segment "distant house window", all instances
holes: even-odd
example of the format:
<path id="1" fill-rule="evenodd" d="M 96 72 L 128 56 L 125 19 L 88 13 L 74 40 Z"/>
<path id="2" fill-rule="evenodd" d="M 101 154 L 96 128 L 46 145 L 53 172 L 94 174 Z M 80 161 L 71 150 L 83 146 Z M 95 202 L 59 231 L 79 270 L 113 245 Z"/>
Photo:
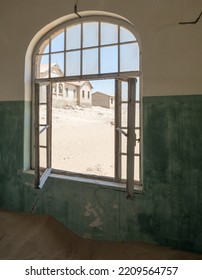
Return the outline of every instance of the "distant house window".
<path id="1" fill-rule="evenodd" d="M 66 90 L 66 98 L 70 97 L 67 95 L 69 95 L 68 92 L 69 91 L 67 87 Z"/>
<path id="2" fill-rule="evenodd" d="M 59 93 L 63 93 L 63 86 L 60 82 L 59 87 Z"/>
<path id="3" fill-rule="evenodd" d="M 52 89 L 53 93 L 56 93 L 56 84 L 54 82 L 52 85 Z"/>
<path id="4" fill-rule="evenodd" d="M 41 187 L 45 181 L 41 176 L 43 169 L 48 170 L 44 173 L 46 179 L 54 167 L 54 158 L 58 156 L 58 148 L 52 149 L 52 137 L 52 115 L 54 110 L 52 110 L 52 99 L 50 99 L 51 82 L 59 83 L 59 92 L 61 96 L 63 92 L 63 85 L 68 82 L 77 81 L 77 86 L 79 90 L 78 103 L 84 106 L 91 102 L 85 102 L 85 90 L 80 90 L 82 81 L 98 80 L 103 79 L 111 79 L 115 81 L 115 98 L 102 100 L 105 106 L 109 107 L 109 103 L 114 104 L 114 109 L 109 112 L 113 114 L 114 120 L 111 122 L 112 134 L 109 139 L 110 145 L 110 151 L 113 151 L 112 162 L 108 168 L 112 168 L 112 176 L 106 176 L 104 172 L 99 175 L 103 179 L 112 180 L 117 183 L 125 183 L 129 198 L 134 194 L 134 185 L 141 185 L 141 164 L 142 160 L 141 155 L 141 139 L 140 104 L 141 100 L 140 95 L 140 81 L 141 77 L 140 64 L 140 55 L 139 44 L 135 34 L 134 27 L 127 21 L 120 18 L 112 18 L 104 16 L 99 16 L 87 17 L 83 16 L 80 18 L 71 20 L 49 31 L 38 43 L 34 52 L 34 60 L 33 67 L 35 91 L 33 100 L 35 101 L 35 116 L 33 126 L 35 133 L 35 140 L 33 142 L 35 177 L 35 181 L 36 187 Z M 94 161 L 93 153 L 91 155 L 92 146 L 88 151 L 85 162 L 90 158 L 90 166 L 86 166 L 80 171 L 78 171 L 78 164 L 79 160 L 76 161 L 75 168 L 72 172 L 70 165 L 66 164 L 58 168 L 67 172 L 66 175 L 70 172 L 84 176 L 93 174 L 92 179 L 102 168 L 102 163 Z M 77 139 L 71 143 L 79 149 L 83 141 L 81 135 L 84 123 L 80 121 L 80 128 Z M 46 97 L 47 101 L 45 104 L 40 102 L 41 87 L 45 84 L 49 84 L 46 90 Z M 53 75 L 50 70 L 52 64 L 57 64 L 60 76 Z M 40 111 L 47 111 L 46 120 L 40 118 Z M 44 76 L 43 68 L 48 65 L 48 74 Z M 96 134 L 94 146 L 99 149 L 99 145 L 96 141 L 99 136 Z M 71 151 L 68 146 L 69 155 L 65 158 L 74 157 L 77 152 L 72 156 Z M 91 98 L 91 91 L 86 92 L 86 98 Z M 99 112 L 98 116 L 101 118 L 106 114 Z M 45 145 L 41 135 L 45 135 L 46 140 Z M 69 94 L 69 98 L 72 98 L 72 88 Z M 105 132 L 99 129 L 100 132 L 106 137 Z M 104 152 L 98 149 L 98 155 Z M 77 112 L 73 108 L 72 115 Z M 61 102 L 65 100 L 58 100 L 65 106 L 67 106 Z M 76 103 L 74 99 L 71 106 Z M 79 107 L 80 113 L 84 112 Z M 64 158 L 63 153 L 60 159 Z M 46 106 L 45 110 L 42 106 Z"/>

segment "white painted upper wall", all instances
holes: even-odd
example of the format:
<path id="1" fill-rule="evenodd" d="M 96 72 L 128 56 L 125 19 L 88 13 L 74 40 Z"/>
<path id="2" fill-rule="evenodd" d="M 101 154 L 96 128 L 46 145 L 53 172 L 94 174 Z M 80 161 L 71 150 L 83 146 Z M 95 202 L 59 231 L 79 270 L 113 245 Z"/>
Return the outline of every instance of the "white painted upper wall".
<path id="1" fill-rule="evenodd" d="M 175 95 L 202 94 L 202 76 L 201 72 L 202 58 L 202 17 L 197 24 L 187 25 L 179 25 L 178 23 L 184 21 L 194 21 L 198 16 L 202 9 L 201 0 L 132 0 L 80 0 L 78 3 L 78 11 L 103 11 L 117 14 L 127 19 L 132 22 L 141 41 L 142 58 L 141 62 L 143 77 L 143 96 L 156 95 Z M 18 0 L 17 3 L 12 0 L 0 0 L 0 59 L 1 63 L 0 78 L 0 100 L 23 100 L 24 96 L 29 100 L 30 88 L 31 51 L 38 39 L 47 31 L 54 26 L 54 21 L 61 18 L 60 23 L 66 17 L 74 12 L 74 7 L 76 0 L 37 0 L 33 1 L 27 0 Z M 26 69 L 25 66 L 25 55 L 26 57 Z"/>

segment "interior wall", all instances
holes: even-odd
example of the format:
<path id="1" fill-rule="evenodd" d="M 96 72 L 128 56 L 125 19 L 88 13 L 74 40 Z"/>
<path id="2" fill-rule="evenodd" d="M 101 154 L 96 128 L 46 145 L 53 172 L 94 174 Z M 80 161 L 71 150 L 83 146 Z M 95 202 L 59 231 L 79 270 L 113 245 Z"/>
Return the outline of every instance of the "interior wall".
<path id="1" fill-rule="evenodd" d="M 1 38 L 0 51 L 1 62 L 0 87 L 0 207 L 16 210 L 51 214 L 70 228 L 82 236 L 99 239 L 112 240 L 139 240 L 172 246 L 193 251 L 202 251 L 202 227 L 200 222 L 202 217 L 202 206 L 201 144 L 202 136 L 200 127 L 201 123 L 202 85 L 201 72 L 202 58 L 201 54 L 202 44 L 201 34 L 202 18 L 195 24 L 179 24 L 179 22 L 194 21 L 201 11 L 201 5 L 199 0 L 170 1 L 164 0 L 139 1 L 135 0 L 115 0 L 107 1 L 83 0 L 78 2 L 78 11 L 99 11 L 117 14 L 129 20 L 134 26 L 140 40 L 141 52 L 141 62 L 143 81 L 143 153 L 144 193 L 136 196 L 134 201 L 127 200 L 125 192 L 99 184 L 85 183 L 51 177 L 42 191 L 33 189 L 33 175 L 23 173 L 24 166 L 29 167 L 30 163 L 30 92 L 31 70 L 31 53 L 38 39 L 48 30 L 58 23 L 73 16 L 75 0 L 68 1 L 38 0 L 33 1 L 19 0 L 17 9 L 12 0 L 2 0 L 0 4 L 0 34 Z"/>

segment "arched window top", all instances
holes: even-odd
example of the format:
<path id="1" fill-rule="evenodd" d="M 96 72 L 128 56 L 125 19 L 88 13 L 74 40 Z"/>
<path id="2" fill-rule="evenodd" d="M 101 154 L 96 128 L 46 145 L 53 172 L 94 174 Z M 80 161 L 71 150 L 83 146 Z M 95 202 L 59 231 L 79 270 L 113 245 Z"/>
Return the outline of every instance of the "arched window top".
<path id="1" fill-rule="evenodd" d="M 131 24 L 122 20 L 103 16 L 101 17 L 86 17 L 68 22 L 65 23 L 52 30 L 43 37 L 38 44 L 35 50 L 34 60 L 35 70 L 35 79 L 66 78 L 75 78 L 84 79 L 90 76 L 103 75 L 110 74 L 115 76 L 120 73 L 134 73 L 139 71 L 139 45 L 131 25 Z"/>

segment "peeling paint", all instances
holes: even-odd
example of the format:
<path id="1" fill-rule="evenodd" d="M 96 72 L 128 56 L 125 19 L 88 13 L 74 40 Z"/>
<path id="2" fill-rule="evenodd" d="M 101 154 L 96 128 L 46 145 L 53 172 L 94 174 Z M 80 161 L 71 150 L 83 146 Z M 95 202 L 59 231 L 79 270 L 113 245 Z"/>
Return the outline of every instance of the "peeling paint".
<path id="1" fill-rule="evenodd" d="M 116 204 L 115 204 L 111 207 L 114 209 L 118 209 L 118 205 Z"/>
<path id="2" fill-rule="evenodd" d="M 89 226 L 94 228 L 98 228 L 102 230 L 102 227 L 103 223 L 100 218 L 97 212 L 97 210 L 101 213 L 103 212 L 101 211 L 103 210 L 99 209 L 95 210 L 92 206 L 90 202 L 88 202 L 85 207 L 86 209 L 86 213 L 85 211 L 84 216 L 89 217 L 90 217 L 90 216 L 94 218 L 94 219 L 89 225 Z"/>

